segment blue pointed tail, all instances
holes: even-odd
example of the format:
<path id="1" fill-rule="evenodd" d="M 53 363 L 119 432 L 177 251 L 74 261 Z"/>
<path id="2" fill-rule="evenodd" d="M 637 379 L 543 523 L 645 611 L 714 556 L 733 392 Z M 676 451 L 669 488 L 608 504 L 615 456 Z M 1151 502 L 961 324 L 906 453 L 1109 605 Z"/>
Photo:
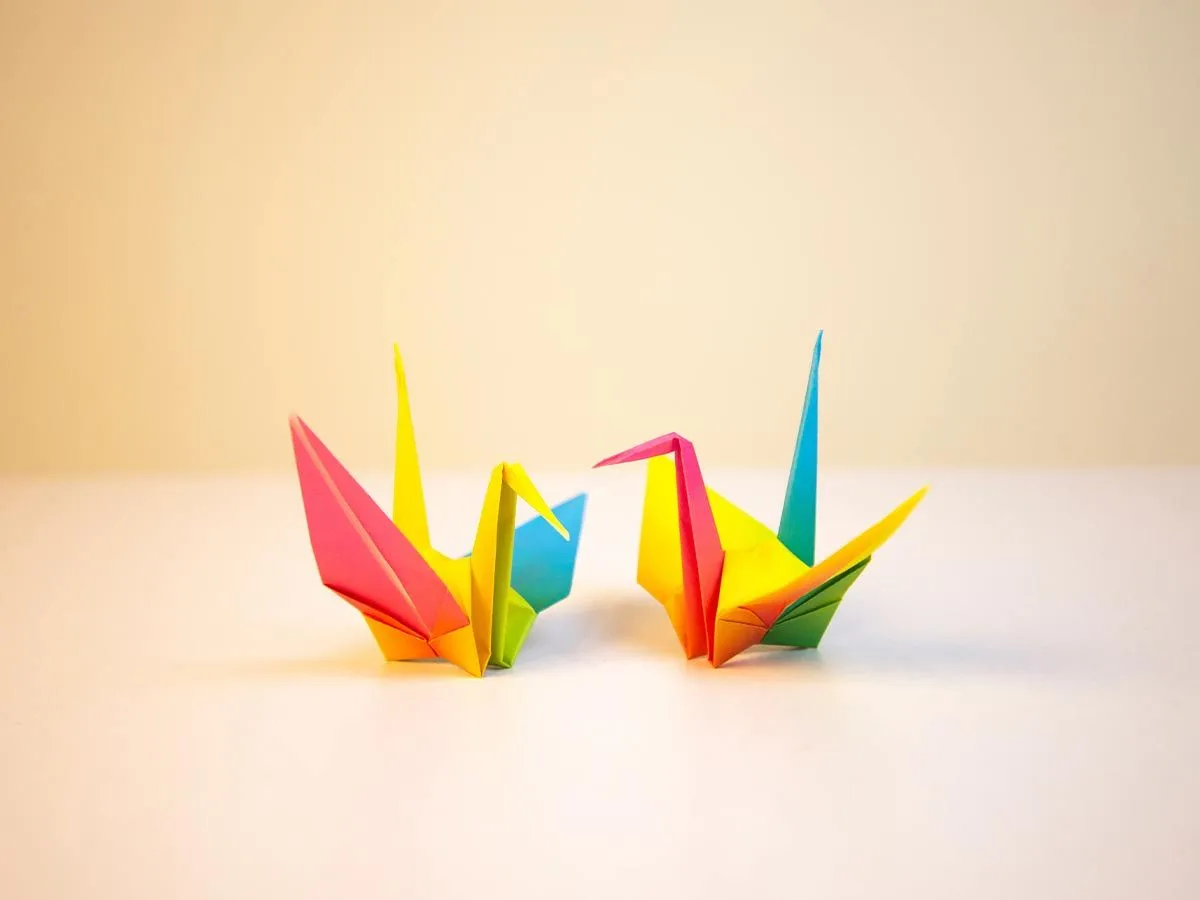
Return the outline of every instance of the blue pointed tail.
<path id="1" fill-rule="evenodd" d="M 777 537 L 794 555 L 807 565 L 813 566 L 815 557 L 818 427 L 818 375 L 823 335 L 823 330 L 818 335 L 814 347 L 802 414 Z"/>

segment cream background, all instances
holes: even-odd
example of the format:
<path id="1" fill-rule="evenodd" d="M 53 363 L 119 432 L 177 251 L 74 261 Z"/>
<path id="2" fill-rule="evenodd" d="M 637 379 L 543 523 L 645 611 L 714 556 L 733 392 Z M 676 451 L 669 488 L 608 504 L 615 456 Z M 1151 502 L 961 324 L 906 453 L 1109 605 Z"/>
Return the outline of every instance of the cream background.
<path id="1" fill-rule="evenodd" d="M 712 465 L 785 465 L 790 451 L 813 334 L 824 326 L 823 459 L 833 464 L 1061 464 L 1198 462 L 1200 159 L 1200 4 L 1184 2 L 806 3 L 77 3 L 0 1 L 0 470 L 287 469 L 286 414 L 298 410 L 351 467 L 387 465 L 392 424 L 391 341 L 400 341 L 408 359 L 422 452 L 430 466 L 479 466 L 503 457 L 573 469 L 670 428 L 689 434 Z"/>

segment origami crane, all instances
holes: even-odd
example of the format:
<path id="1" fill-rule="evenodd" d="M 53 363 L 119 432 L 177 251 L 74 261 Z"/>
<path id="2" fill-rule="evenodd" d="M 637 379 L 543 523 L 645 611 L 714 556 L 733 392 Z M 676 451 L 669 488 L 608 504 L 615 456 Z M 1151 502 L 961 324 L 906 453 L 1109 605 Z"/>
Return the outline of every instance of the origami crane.
<path id="1" fill-rule="evenodd" d="M 388 661 L 443 657 L 474 676 L 482 676 L 487 665 L 505 668 L 512 666 L 538 614 L 568 595 L 572 582 L 587 495 L 579 494 L 550 510 L 520 464 L 500 463 L 491 472 L 472 553 L 455 559 L 432 548 L 402 358 L 395 348 L 395 368 L 398 400 L 393 515 L 391 520 L 300 418 L 292 416 L 290 426 L 311 544 L 323 583 L 359 610 Z M 518 496 L 541 516 L 514 528 Z"/>
<path id="2" fill-rule="evenodd" d="M 777 533 L 705 486 L 693 444 L 678 434 L 670 433 L 603 460 L 597 466 L 649 459 L 638 563 L 638 583 L 664 606 L 688 658 L 705 656 L 715 668 L 757 643 L 815 649 L 849 587 L 859 577 L 875 551 L 898 529 L 927 491 L 924 487 L 892 512 L 814 566 L 817 459 L 818 374 L 823 334 L 819 334 L 814 348 L 804 404 L 781 520 Z"/>

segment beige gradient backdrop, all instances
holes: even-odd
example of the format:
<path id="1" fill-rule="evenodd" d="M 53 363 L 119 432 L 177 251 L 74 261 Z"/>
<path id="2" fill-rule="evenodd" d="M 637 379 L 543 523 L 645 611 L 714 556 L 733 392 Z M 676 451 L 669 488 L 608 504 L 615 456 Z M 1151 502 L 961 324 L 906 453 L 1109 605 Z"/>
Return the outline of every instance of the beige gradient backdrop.
<path id="1" fill-rule="evenodd" d="M 826 328 L 822 458 L 833 465 L 1200 463 L 1196 394 L 1200 379 L 1200 4 L 1192 2 L 701 3 L 89 2 L 0 1 L 0 470 L 15 471 L 284 469 L 290 465 L 285 416 L 299 410 L 351 466 L 381 468 L 390 460 L 392 340 L 408 357 L 422 451 L 430 466 L 480 466 L 505 456 L 543 467 L 576 467 L 670 428 L 690 434 L 713 465 L 786 465 L 814 332 Z"/>

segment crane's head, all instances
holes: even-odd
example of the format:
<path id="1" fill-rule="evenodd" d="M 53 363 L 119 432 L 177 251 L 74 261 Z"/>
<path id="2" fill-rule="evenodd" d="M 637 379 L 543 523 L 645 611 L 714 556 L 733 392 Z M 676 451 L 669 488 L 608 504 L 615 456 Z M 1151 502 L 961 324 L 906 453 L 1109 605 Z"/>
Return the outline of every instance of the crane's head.
<path id="1" fill-rule="evenodd" d="M 547 522 L 566 540 L 571 540 L 568 532 L 542 497 L 520 463 L 501 463 L 502 482 L 509 487 L 542 518 Z"/>

